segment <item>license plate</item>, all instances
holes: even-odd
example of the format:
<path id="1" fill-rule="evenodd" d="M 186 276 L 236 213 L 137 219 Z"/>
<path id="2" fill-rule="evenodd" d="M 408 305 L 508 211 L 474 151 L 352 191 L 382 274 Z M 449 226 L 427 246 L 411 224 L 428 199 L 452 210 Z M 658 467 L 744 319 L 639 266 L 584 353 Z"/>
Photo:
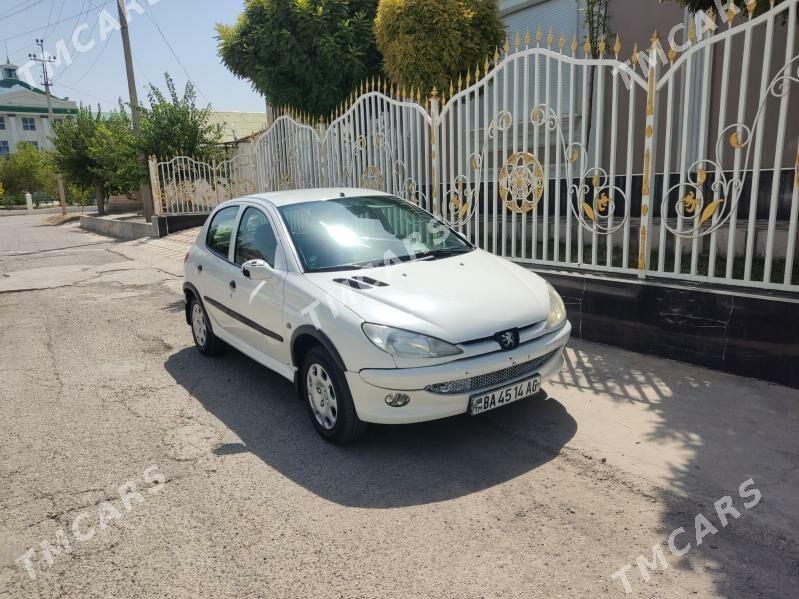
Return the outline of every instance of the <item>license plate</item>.
<path id="1" fill-rule="evenodd" d="M 475 415 L 524 399 L 536 394 L 540 388 L 541 379 L 540 374 L 536 376 L 523 380 L 508 386 L 485 393 L 471 397 L 470 402 L 470 414 Z"/>

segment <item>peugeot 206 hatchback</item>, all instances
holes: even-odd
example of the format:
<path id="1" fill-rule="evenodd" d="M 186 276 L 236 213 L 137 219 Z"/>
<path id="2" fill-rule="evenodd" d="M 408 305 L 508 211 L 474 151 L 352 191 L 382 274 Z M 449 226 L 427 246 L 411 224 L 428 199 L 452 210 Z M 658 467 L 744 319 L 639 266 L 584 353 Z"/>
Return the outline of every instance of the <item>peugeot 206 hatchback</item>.
<path id="1" fill-rule="evenodd" d="M 475 247 L 440 219 L 409 202 L 387 194 L 363 189 L 311 189 L 252 195 L 219 205 L 210 215 L 185 260 L 186 317 L 199 352 L 212 356 L 227 344 L 294 382 L 318 433 L 331 442 L 348 443 L 363 433 L 367 423 L 399 424 L 421 422 L 465 413 L 476 415 L 535 395 L 542 382 L 562 369 L 562 353 L 571 331 L 561 298 L 549 284 L 531 271 Z"/>

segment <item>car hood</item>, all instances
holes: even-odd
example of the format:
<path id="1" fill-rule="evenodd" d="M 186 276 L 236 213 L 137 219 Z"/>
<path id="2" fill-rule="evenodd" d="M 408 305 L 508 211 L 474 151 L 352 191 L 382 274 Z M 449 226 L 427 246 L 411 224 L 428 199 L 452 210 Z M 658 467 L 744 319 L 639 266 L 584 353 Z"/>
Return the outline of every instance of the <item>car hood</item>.
<path id="1" fill-rule="evenodd" d="M 544 280 L 531 271 L 482 250 L 476 250 L 467 254 L 395 264 L 385 267 L 326 273 L 306 273 L 306 278 L 355 313 L 365 321 L 410 330 L 440 338 L 453 344 L 482 339 L 512 328 L 529 326 L 547 319 L 549 308 L 549 295 Z M 359 289 L 341 282 L 354 279 Z"/>

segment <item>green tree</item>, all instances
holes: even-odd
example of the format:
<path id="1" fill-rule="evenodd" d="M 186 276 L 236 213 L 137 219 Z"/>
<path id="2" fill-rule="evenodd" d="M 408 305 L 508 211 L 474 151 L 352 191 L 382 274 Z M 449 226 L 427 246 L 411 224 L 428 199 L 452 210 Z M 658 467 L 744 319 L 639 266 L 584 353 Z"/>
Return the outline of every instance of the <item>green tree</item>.
<path id="1" fill-rule="evenodd" d="M 384 57 L 384 67 L 391 80 L 406 87 L 420 88 L 424 95 L 434 88 L 445 89 L 449 83 L 484 61 L 505 39 L 505 31 L 499 16 L 496 0 L 380 0 L 375 23 L 377 44 Z"/>
<path id="2" fill-rule="evenodd" d="M 43 189 L 48 171 L 43 154 L 30 143 L 21 142 L 16 145 L 16 150 L 6 159 L 2 172 L 2 180 L 5 188 L 11 194 L 18 195 L 28 192 L 32 193 Z"/>
<path id="3" fill-rule="evenodd" d="M 119 110 L 114 112 L 107 118 L 103 118 L 99 111 L 95 115 L 90 108 L 81 107 L 75 118 L 64 121 L 55 131 L 52 141 L 54 147 L 53 161 L 57 169 L 64 174 L 68 182 L 80 188 L 94 188 L 99 214 L 105 214 L 105 203 L 110 194 L 130 194 L 136 187 L 141 176 L 136 159 L 137 151 L 137 140 L 133 133 L 129 117 L 121 105 Z"/>
<path id="4" fill-rule="evenodd" d="M 140 146 L 146 157 L 152 155 L 168 158 L 180 155 L 185 155 L 205 160 L 215 157 L 219 151 L 219 142 L 221 138 L 221 128 L 217 125 L 210 123 L 211 112 L 210 107 L 198 108 L 196 102 L 196 91 L 191 82 L 187 83 L 182 97 L 177 93 L 173 79 L 167 72 L 165 75 L 167 95 L 154 86 L 150 86 L 148 93 L 149 106 L 142 106 L 142 120 Z"/>
<path id="5" fill-rule="evenodd" d="M 380 56 L 376 47 L 373 28 L 377 2 L 373 0 L 246 0 L 244 11 L 233 26 L 218 24 L 219 54 L 224 64 L 238 77 L 250 80 L 254 89 L 263 94 L 273 106 L 288 105 L 317 116 L 326 116 L 362 81 L 380 73 Z"/>
<path id="6" fill-rule="evenodd" d="M 108 118 L 100 119 L 90 144 L 89 152 L 93 162 L 92 171 L 97 181 L 101 182 L 104 199 L 111 195 L 130 195 L 137 189 L 142 176 L 137 158 L 138 154 L 138 141 L 133 131 L 129 115 L 121 109 L 111 113 Z"/>

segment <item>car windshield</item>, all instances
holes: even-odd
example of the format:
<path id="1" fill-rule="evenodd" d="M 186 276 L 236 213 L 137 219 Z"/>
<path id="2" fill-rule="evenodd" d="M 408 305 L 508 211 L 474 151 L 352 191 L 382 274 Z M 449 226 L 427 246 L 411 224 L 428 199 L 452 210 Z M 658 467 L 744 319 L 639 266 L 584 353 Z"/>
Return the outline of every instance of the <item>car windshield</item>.
<path id="1" fill-rule="evenodd" d="M 398 262 L 420 259 L 435 259 L 472 251 L 473 247 L 439 219 L 409 202 L 389 196 L 376 197 L 350 197 L 301 203 L 283 206 L 279 210 L 286 224 L 306 272 L 348 270 L 389 265 Z"/>

